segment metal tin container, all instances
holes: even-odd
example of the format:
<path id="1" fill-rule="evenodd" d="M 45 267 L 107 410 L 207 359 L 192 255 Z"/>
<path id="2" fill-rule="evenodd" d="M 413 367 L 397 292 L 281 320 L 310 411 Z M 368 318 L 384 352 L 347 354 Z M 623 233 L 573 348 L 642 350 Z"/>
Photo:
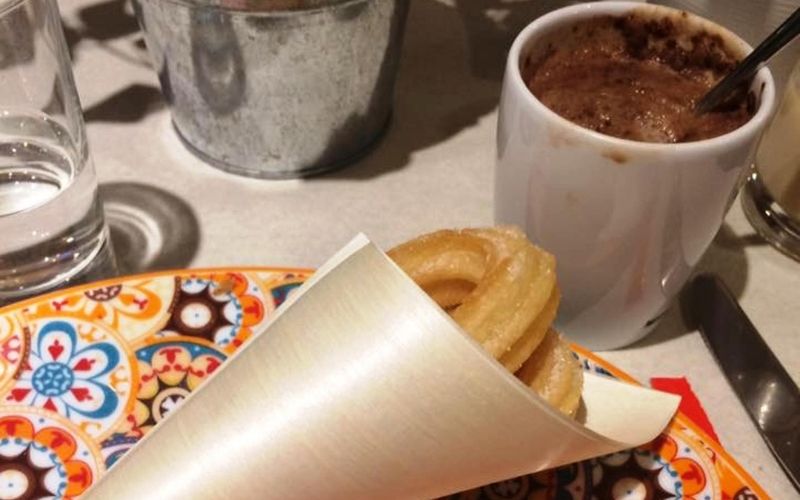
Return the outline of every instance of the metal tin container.
<path id="1" fill-rule="evenodd" d="M 409 0 L 136 0 L 137 14 L 177 131 L 191 150 L 213 165 L 230 172 L 253 177 L 280 178 L 304 176 L 339 167 L 354 159 L 372 144 L 388 124 L 393 97 L 393 90 Z"/>

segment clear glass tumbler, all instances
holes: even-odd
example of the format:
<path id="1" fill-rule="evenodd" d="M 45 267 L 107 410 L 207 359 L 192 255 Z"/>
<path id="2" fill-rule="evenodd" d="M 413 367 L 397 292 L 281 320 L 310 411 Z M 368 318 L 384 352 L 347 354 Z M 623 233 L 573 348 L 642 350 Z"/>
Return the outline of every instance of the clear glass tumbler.
<path id="1" fill-rule="evenodd" d="M 742 195 L 742 204 L 746 215 L 753 226 L 764 238 L 777 248 L 795 259 L 800 260 L 800 63 L 795 66 L 787 83 L 781 104 L 762 138 L 756 156 L 754 169 L 748 177 Z"/>
<path id="2" fill-rule="evenodd" d="M 89 154 L 82 115 L 56 0 L 0 0 L 0 305 L 58 287 L 114 274 L 116 270 L 107 229 L 98 197 L 95 173 Z"/>

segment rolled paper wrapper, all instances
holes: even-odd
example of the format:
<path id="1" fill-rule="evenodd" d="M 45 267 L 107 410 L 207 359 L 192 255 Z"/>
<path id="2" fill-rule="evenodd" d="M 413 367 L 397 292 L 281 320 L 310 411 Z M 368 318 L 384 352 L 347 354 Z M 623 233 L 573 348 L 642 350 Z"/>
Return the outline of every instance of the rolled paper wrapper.
<path id="1" fill-rule="evenodd" d="M 381 251 L 360 235 L 328 262 L 282 307 L 266 330 L 253 339 L 103 477 L 85 497 L 94 499 L 361 498 L 432 498 L 524 474 L 636 446 L 652 440 L 669 423 L 680 398 L 586 373 L 581 424 L 553 409 L 494 360 Z"/>

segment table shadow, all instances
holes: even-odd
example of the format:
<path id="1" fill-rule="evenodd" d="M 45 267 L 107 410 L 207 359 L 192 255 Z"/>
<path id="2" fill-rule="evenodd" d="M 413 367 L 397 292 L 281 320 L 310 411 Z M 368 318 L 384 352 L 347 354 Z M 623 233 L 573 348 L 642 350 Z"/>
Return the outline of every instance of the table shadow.
<path id="1" fill-rule="evenodd" d="M 506 3 L 499 0 L 458 0 L 453 7 L 435 0 L 411 1 L 398 77 L 396 82 L 393 117 L 389 131 L 369 151 L 347 166 L 322 176 L 307 179 L 310 183 L 319 180 L 366 180 L 406 167 L 413 153 L 441 142 L 477 124 L 480 118 L 494 111 L 499 101 L 500 85 L 508 49 L 519 30 L 541 14 L 560 6 L 561 2 L 555 0 Z M 486 148 L 494 148 L 493 138 L 486 143 Z"/>
<path id="2" fill-rule="evenodd" d="M 109 0 L 95 4 L 82 8 L 77 14 L 85 27 L 82 36 L 101 41 L 109 40 L 132 34 L 140 30 L 132 8 L 129 4 L 129 0 Z"/>
<path id="3" fill-rule="evenodd" d="M 464 27 L 468 49 L 470 70 L 474 77 L 501 81 L 503 75 L 508 51 L 514 39 L 521 30 L 538 17 L 551 11 L 566 6 L 565 0 L 527 0 L 510 2 L 506 0 L 455 0 L 455 5 Z"/>
<path id="4" fill-rule="evenodd" d="M 186 202 L 173 194 L 151 185 L 129 182 L 100 184 L 99 192 L 104 208 L 119 271 L 123 275 L 157 270 L 185 268 L 190 265 L 198 250 L 201 237 L 201 230 L 195 213 Z"/>
<path id="5" fill-rule="evenodd" d="M 63 27 L 68 48 L 73 59 L 77 56 L 74 50 L 75 46 L 83 39 L 88 39 L 103 42 L 130 35 L 139 31 L 139 27 L 130 4 L 130 0 L 109 0 L 90 5 L 79 10 L 77 16 L 81 22 L 81 26 L 77 27 L 65 24 Z"/>
<path id="6" fill-rule="evenodd" d="M 741 297 L 746 286 L 749 276 L 749 267 L 745 252 L 746 247 L 767 244 L 763 239 L 754 232 L 743 236 L 737 236 L 728 224 L 724 224 L 697 266 L 695 274 L 706 273 L 712 273 L 718 275 L 731 291 L 736 298 Z"/>
<path id="7" fill-rule="evenodd" d="M 136 83 L 119 90 L 110 96 L 84 110 L 84 117 L 87 122 L 103 121 L 107 122 L 130 123 L 139 121 L 152 112 L 162 109 L 166 105 L 157 86 Z"/>
<path id="8" fill-rule="evenodd" d="M 762 244 L 760 238 L 749 235 L 742 237 L 736 235 L 726 222 L 721 228 L 714 240 L 699 262 L 687 283 L 688 284 L 695 275 L 703 273 L 712 273 L 718 275 L 736 297 L 741 297 L 746 286 L 749 275 L 749 267 L 745 251 L 745 247 L 756 244 Z M 682 302 L 686 303 L 684 295 L 686 287 L 684 288 L 675 301 L 659 322 L 659 324 L 649 335 L 629 347 L 633 348 L 646 347 L 669 341 L 696 330 L 688 312 Z"/>

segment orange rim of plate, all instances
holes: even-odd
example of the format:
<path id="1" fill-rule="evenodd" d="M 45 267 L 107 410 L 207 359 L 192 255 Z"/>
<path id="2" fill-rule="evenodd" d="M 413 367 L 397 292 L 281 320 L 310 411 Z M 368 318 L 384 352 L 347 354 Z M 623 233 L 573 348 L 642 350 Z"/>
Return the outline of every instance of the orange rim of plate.
<path id="1" fill-rule="evenodd" d="M 234 266 L 232 267 L 216 267 L 181 269 L 174 269 L 136 274 L 124 275 L 58 289 L 5 305 L 0 308 L 0 315 L 60 296 L 66 293 L 77 293 L 136 279 L 144 279 L 175 276 L 174 277 L 210 273 L 237 273 L 270 272 L 282 272 L 304 274 L 313 274 L 315 270 L 310 268 L 294 267 L 250 266 Z"/>

